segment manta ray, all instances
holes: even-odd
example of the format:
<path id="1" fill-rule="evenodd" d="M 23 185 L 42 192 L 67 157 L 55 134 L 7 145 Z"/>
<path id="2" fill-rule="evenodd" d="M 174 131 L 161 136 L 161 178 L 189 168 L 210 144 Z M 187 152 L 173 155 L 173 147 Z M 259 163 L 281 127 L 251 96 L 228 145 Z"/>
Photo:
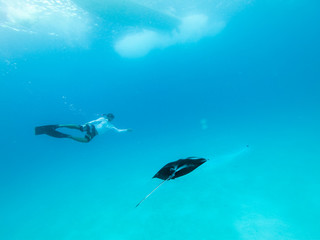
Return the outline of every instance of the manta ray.
<path id="1" fill-rule="evenodd" d="M 135 206 L 137 207 L 145 200 L 157 189 L 164 183 L 167 181 L 183 176 L 191 172 L 207 161 L 207 159 L 203 158 L 191 157 L 189 157 L 185 159 L 180 159 L 176 161 L 168 163 L 157 172 L 153 177 L 154 178 L 158 178 L 164 180 L 144 198 Z"/>

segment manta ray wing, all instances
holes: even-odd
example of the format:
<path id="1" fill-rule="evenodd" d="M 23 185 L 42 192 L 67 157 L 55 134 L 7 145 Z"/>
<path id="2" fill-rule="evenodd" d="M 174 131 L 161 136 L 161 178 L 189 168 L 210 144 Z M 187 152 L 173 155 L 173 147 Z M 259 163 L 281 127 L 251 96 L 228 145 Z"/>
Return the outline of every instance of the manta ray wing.
<path id="1" fill-rule="evenodd" d="M 167 164 L 163 167 L 155 174 L 153 178 L 158 178 L 164 180 L 155 188 L 144 198 L 135 206 L 137 207 L 145 200 L 156 190 L 163 184 L 168 181 L 175 178 L 185 175 L 191 172 L 198 167 L 207 161 L 205 158 L 199 158 L 191 157 L 193 158 L 182 159 L 176 160 L 178 161 L 172 162 Z"/>

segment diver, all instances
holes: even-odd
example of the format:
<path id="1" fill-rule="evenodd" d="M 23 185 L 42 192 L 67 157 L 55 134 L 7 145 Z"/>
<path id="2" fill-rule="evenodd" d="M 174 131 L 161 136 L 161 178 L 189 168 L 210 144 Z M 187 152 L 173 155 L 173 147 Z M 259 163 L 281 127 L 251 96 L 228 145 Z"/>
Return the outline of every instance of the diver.
<path id="1" fill-rule="evenodd" d="M 35 135 L 39 135 L 44 134 L 54 137 L 59 138 L 69 138 L 76 141 L 86 143 L 90 142 L 95 136 L 103 134 L 109 130 L 114 130 L 118 132 L 129 132 L 133 129 L 117 129 L 114 125 L 110 123 L 114 118 L 114 115 L 111 113 L 108 114 L 104 114 L 99 118 L 95 120 L 89 122 L 83 125 L 71 124 L 66 124 L 48 125 L 35 127 Z M 60 132 L 56 130 L 58 128 L 66 128 L 79 130 L 86 133 L 84 137 L 79 137 L 66 134 Z"/>

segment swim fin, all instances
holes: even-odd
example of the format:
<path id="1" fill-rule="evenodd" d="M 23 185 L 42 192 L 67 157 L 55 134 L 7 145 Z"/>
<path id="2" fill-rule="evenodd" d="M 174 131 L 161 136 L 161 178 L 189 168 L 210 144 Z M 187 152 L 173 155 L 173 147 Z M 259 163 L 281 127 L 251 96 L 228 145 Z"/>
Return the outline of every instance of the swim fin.
<path id="1" fill-rule="evenodd" d="M 46 126 L 41 126 L 35 127 L 35 135 L 39 135 L 44 134 L 54 137 L 59 138 L 68 138 L 69 136 L 70 135 L 66 134 L 56 131 L 56 129 L 60 126 L 58 125 L 44 125 Z"/>

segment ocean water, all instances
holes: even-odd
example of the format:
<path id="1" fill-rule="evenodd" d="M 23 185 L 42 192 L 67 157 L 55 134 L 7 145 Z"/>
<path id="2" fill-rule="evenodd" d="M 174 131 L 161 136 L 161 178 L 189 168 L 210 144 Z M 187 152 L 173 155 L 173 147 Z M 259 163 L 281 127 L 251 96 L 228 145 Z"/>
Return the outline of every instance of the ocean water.
<path id="1" fill-rule="evenodd" d="M 244 0 L 161 0 L 150 1 L 144 0 L 121 1 L 103 0 L 0 0 L 0 107 L 1 111 L 0 206 L 0 240 L 74 240 L 163 239 L 238 240 L 315 240 L 320 239 L 320 51 L 319 2 L 295 0 L 278 1 Z M 41 135 L 34 136 L 34 126 L 53 124 L 83 124 L 109 112 L 115 114 L 114 125 L 120 128 L 132 128 L 133 132 L 125 133 L 110 132 L 97 136 L 88 144 Z M 190 156 L 204 157 L 210 160 L 188 175 L 165 183 L 137 208 L 136 204 L 162 181 L 151 177 L 166 163 Z"/>

